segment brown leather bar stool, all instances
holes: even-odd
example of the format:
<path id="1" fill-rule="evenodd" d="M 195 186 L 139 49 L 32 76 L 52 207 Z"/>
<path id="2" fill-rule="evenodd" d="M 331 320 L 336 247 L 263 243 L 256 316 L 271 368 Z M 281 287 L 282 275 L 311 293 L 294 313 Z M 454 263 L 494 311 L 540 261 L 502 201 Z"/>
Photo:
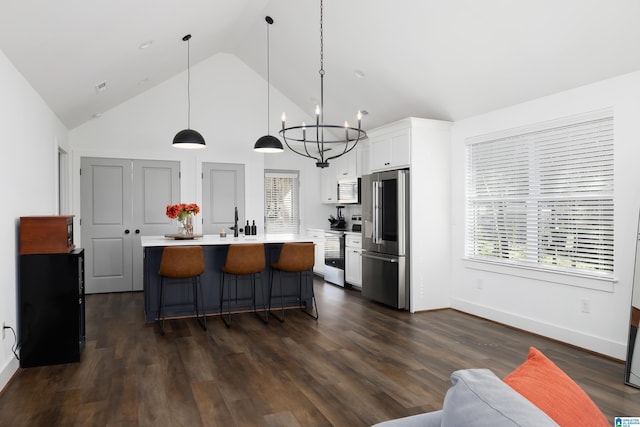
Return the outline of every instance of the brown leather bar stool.
<path id="1" fill-rule="evenodd" d="M 192 286 L 193 295 L 196 318 L 204 330 L 206 330 L 206 316 L 203 308 L 202 321 L 200 318 L 198 305 L 198 291 L 200 291 L 200 299 L 202 300 L 200 281 L 200 276 L 204 271 L 204 260 L 203 251 L 201 246 L 173 246 L 164 248 L 162 254 L 159 271 L 161 282 L 158 315 L 158 320 L 161 320 L 161 335 L 164 335 L 164 320 L 165 302 L 164 300 L 166 279 L 190 279 Z"/>
<path id="2" fill-rule="evenodd" d="M 233 244 L 229 246 L 225 263 L 221 268 L 223 273 L 222 282 L 220 290 L 220 315 L 228 328 L 231 324 L 231 317 L 230 302 L 231 298 L 230 291 L 227 300 L 227 320 L 223 314 L 223 307 L 225 283 L 225 279 L 227 275 L 234 275 L 236 287 L 236 300 L 237 302 L 238 282 L 238 276 L 244 276 L 251 275 L 252 305 L 254 314 L 266 324 L 268 320 L 268 305 L 264 297 L 264 286 L 261 287 L 265 309 L 265 314 L 264 318 L 260 317 L 256 309 L 255 287 L 256 277 L 259 277 L 261 272 L 266 266 L 266 262 L 264 244 L 261 243 L 257 244 Z"/>
<path id="3" fill-rule="evenodd" d="M 302 282 L 304 274 L 313 274 L 312 270 L 315 262 L 314 251 L 314 243 L 284 243 L 281 249 L 278 261 L 271 265 L 272 269 L 270 281 L 269 294 L 269 312 L 271 312 L 271 299 L 275 272 L 278 272 L 279 276 L 281 309 L 282 318 L 272 313 L 280 322 L 284 322 L 284 297 L 282 289 L 282 273 L 297 273 L 299 278 L 298 299 L 302 304 Z M 311 293 L 315 314 L 301 307 L 303 312 L 318 320 L 318 312 L 312 278 Z"/>

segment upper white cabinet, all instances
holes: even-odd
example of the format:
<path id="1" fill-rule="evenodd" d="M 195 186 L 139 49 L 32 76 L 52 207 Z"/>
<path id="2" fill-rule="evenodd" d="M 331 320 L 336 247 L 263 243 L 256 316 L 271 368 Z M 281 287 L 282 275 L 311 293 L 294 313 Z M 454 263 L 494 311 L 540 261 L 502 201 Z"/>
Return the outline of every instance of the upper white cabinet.
<path id="1" fill-rule="evenodd" d="M 323 168 L 320 171 L 320 188 L 321 202 L 324 203 L 333 204 L 337 203 L 337 183 L 335 166 L 335 162 L 329 162 L 329 167 Z"/>
<path id="2" fill-rule="evenodd" d="M 357 154 L 358 147 L 357 147 L 347 154 L 333 160 L 335 166 L 336 176 L 337 179 L 358 177 L 358 158 Z"/>
<path id="3" fill-rule="evenodd" d="M 358 168 L 359 147 L 356 148 L 344 155 L 335 159 L 329 160 L 329 167 L 320 170 L 320 191 L 322 203 L 333 204 L 337 203 L 337 183 L 339 179 L 348 178 L 354 178 L 360 176 Z"/>
<path id="4" fill-rule="evenodd" d="M 371 171 L 379 171 L 405 168 L 410 166 L 411 162 L 411 128 L 405 124 L 399 126 L 395 124 L 388 127 L 379 128 L 370 132 L 369 137 L 370 145 L 369 149 L 370 157 L 370 167 Z"/>

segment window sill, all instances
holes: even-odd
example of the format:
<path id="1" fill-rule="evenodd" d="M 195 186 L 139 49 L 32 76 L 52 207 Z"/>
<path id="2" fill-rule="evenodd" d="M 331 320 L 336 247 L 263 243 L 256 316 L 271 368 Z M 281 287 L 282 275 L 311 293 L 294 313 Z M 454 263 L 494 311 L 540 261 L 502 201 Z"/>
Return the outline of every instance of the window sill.
<path id="1" fill-rule="evenodd" d="M 499 274 L 514 276 L 564 285 L 577 287 L 612 293 L 614 290 L 614 285 L 618 280 L 614 277 L 586 273 L 582 274 L 573 272 L 531 267 L 526 265 L 508 265 L 501 263 L 488 260 L 472 258 L 462 258 L 466 268 L 491 272 Z"/>

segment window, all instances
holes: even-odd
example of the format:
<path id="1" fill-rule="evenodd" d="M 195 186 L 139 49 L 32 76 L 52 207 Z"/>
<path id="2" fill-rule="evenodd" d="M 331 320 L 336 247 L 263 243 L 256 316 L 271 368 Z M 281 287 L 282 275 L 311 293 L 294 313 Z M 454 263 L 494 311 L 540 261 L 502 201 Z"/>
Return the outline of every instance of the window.
<path id="1" fill-rule="evenodd" d="M 613 275 L 614 249 L 613 241 L 614 225 L 614 208 L 613 199 L 614 169 L 613 118 L 611 110 L 541 125 L 468 141 L 467 158 L 466 257 L 473 259 L 577 273 Z"/>
<path id="2" fill-rule="evenodd" d="M 298 171 L 285 171 L 265 170 L 265 223 L 266 233 L 299 233 L 299 175 Z"/>

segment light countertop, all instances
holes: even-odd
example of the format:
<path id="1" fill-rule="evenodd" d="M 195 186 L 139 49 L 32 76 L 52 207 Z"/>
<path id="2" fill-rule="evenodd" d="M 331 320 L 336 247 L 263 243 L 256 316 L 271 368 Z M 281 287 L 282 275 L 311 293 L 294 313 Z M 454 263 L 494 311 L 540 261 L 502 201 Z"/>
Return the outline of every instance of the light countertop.
<path id="1" fill-rule="evenodd" d="M 228 233 L 226 238 L 218 235 L 206 235 L 192 239 L 177 240 L 162 236 L 141 236 L 141 241 L 142 247 L 175 246 L 208 245 L 224 245 L 248 243 L 274 243 L 297 242 L 314 242 L 316 238 L 303 234 L 263 234 L 250 236 L 246 236 L 242 234 L 238 237 L 233 237 L 233 233 Z"/>

